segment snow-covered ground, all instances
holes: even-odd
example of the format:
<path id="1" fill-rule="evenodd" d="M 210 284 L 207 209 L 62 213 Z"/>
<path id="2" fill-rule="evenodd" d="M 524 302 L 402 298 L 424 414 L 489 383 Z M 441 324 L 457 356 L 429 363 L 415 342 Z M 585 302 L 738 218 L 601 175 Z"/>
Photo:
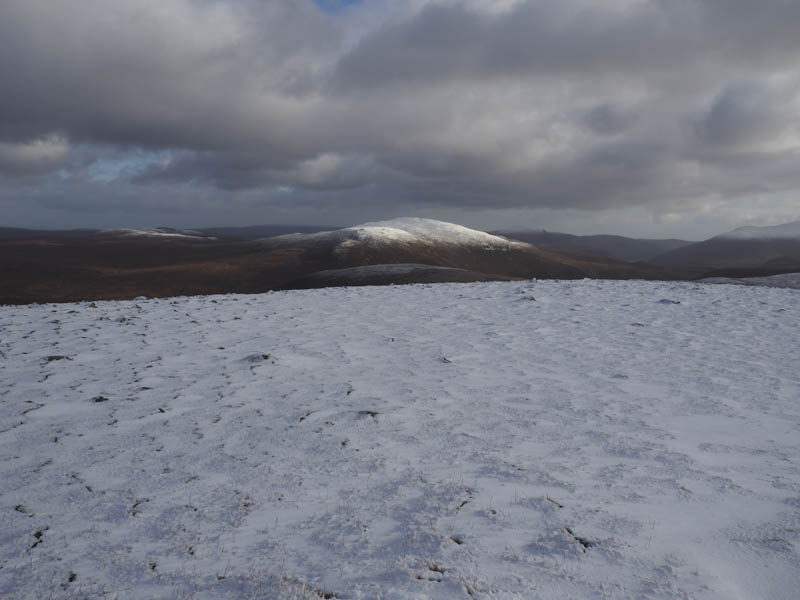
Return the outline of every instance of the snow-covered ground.
<path id="1" fill-rule="evenodd" d="M 586 281 L 530 282 L 332 289 L 251 295 L 32 306 L 0 307 L 0 598 L 197 598 L 399 598 L 658 598 L 795 599 L 800 580 L 800 294 L 784 289 L 668 283 Z"/>

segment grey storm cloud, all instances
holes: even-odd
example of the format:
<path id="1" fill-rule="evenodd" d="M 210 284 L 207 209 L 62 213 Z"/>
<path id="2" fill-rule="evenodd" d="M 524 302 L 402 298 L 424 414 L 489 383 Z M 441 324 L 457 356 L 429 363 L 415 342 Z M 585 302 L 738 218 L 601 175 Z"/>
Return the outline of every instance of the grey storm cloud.
<path id="1" fill-rule="evenodd" d="M 22 185 L 52 180 L 57 172 L 74 186 L 96 186 L 86 174 L 93 161 L 123 160 L 126 151 L 159 153 L 160 159 L 115 174 L 128 202 L 151 191 L 169 201 L 170 186 L 183 186 L 175 195 L 185 204 L 185 185 L 231 199 L 260 190 L 328 201 L 347 192 L 385 206 L 410 202 L 456 207 L 512 208 L 533 207 L 596 209 L 630 206 L 691 205 L 713 194 L 737 195 L 800 189 L 800 169 L 789 169 L 800 148 L 800 3 L 783 0 L 616 0 L 600 3 L 585 0 L 482 2 L 467 0 L 420 0 L 404 3 L 364 2 L 338 14 L 328 14 L 310 0 L 73 0 L 3 0 L 0 13 L 0 188 L 9 197 Z M 83 194 L 101 203 L 115 188 L 104 180 L 104 193 Z M 72 196 L 65 192 L 59 199 L 67 209 Z"/>
<path id="2" fill-rule="evenodd" d="M 797 133 L 800 120 L 793 112 L 797 107 L 791 105 L 791 99 L 772 93 L 762 85 L 751 83 L 742 83 L 728 87 L 720 92 L 697 122 L 697 134 L 701 140 L 715 146 L 722 146 L 734 149 L 742 145 L 774 140 L 787 128 Z"/>
<path id="3" fill-rule="evenodd" d="M 636 115 L 631 113 L 611 104 L 602 104 L 585 111 L 581 116 L 581 122 L 593 132 L 600 135 L 613 135 L 621 133 L 635 122 Z"/>
<path id="4" fill-rule="evenodd" d="M 517 2 L 510 10 L 491 15 L 463 3 L 432 3 L 407 22 L 391 24 L 364 37 L 358 46 L 340 61 L 336 74 L 342 88 L 361 87 L 461 79 L 537 77 L 568 78 L 573 76 L 654 80 L 730 68 L 767 66 L 793 68 L 796 58 L 800 4 L 777 0 L 756 3 L 732 0 L 657 0 L 638 2 Z"/>

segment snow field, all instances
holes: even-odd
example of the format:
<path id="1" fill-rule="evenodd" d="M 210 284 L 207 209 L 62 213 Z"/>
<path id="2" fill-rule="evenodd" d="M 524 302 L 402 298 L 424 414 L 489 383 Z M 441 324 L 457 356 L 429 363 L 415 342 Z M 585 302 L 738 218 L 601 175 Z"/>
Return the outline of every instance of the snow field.
<path id="1" fill-rule="evenodd" d="M 331 289 L 263 294 L 0 308 L 0 598 L 718 598 L 796 598 L 800 583 L 800 296 L 793 290 L 718 285 L 594 281 L 530 282 Z"/>

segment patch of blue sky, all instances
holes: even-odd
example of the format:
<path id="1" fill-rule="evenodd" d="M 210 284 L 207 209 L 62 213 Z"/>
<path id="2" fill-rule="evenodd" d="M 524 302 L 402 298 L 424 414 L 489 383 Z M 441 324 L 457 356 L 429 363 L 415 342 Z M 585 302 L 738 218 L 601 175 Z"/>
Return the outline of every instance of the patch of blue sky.
<path id="1" fill-rule="evenodd" d="M 363 0 L 314 0 L 315 2 L 324 12 L 333 14 L 341 12 L 350 6 L 360 4 Z"/>
<path id="2" fill-rule="evenodd" d="M 98 159 L 87 168 L 90 181 L 102 183 L 113 181 L 122 177 L 130 177 L 141 173 L 151 167 L 162 164 L 169 160 L 171 155 L 170 151 L 159 151 L 133 150 L 111 157 Z"/>

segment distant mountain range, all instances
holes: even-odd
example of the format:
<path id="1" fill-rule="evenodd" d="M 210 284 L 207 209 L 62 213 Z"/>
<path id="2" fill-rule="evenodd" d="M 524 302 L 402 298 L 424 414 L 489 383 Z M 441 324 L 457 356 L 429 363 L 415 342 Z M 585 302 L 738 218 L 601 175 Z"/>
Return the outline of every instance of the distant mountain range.
<path id="1" fill-rule="evenodd" d="M 289 225 L 255 225 L 257 226 L 234 227 L 219 227 L 205 228 L 198 230 L 203 234 L 217 237 L 248 240 L 270 237 L 295 233 L 314 233 L 322 231 L 330 231 L 337 228 L 318 226 Z"/>
<path id="2" fill-rule="evenodd" d="M 211 237 L 241 240 L 249 240 L 295 233 L 311 233 L 336 229 L 331 227 L 299 225 L 258 225 L 238 227 L 216 227 L 187 230 L 164 227 L 141 229 L 94 229 L 50 230 L 0 227 L 0 240 L 6 239 L 27 239 L 44 236 L 62 238 L 78 238 L 92 235 L 115 234 L 144 235 L 163 235 L 178 234 L 196 237 Z"/>
<path id="3" fill-rule="evenodd" d="M 226 293 L 254 293 L 263 291 L 328 286 L 502 280 L 529 278 L 692 279 L 714 276 L 761 276 L 800 270 L 800 222 L 769 228 L 744 228 L 701 242 L 636 239 L 613 236 L 577 236 L 539 231 L 503 231 L 487 233 L 445 222 L 415 218 L 402 218 L 333 230 L 315 227 L 266 226 L 191 230 L 169 228 L 51 231 L 0 228 L 0 302 L 34 302 Z"/>
<path id="4" fill-rule="evenodd" d="M 690 267 L 734 271 L 760 269 L 779 272 L 800 271 L 800 220 L 782 225 L 765 227 L 743 227 L 707 240 L 678 248 L 655 257 L 650 261 L 655 264 L 676 268 Z"/>
<path id="5" fill-rule="evenodd" d="M 600 255 L 605 255 L 632 262 L 645 261 L 657 266 L 698 271 L 724 271 L 735 276 L 745 276 L 746 272 L 756 270 L 760 273 L 800 271 L 800 220 L 782 225 L 762 227 L 749 226 L 742 227 L 700 242 L 692 242 L 675 239 L 637 239 L 607 235 L 580 236 L 543 231 L 525 230 L 500 230 L 493 233 L 534 244 L 541 248 L 559 252 L 575 258 Z"/>
<path id="6" fill-rule="evenodd" d="M 639 239 L 613 235 L 596 235 L 582 236 L 539 230 L 497 230 L 492 233 L 510 238 L 527 242 L 542 248 L 579 256 L 605 255 L 630 262 L 649 261 L 658 256 L 667 252 L 690 245 L 692 242 L 676 239 Z"/>

